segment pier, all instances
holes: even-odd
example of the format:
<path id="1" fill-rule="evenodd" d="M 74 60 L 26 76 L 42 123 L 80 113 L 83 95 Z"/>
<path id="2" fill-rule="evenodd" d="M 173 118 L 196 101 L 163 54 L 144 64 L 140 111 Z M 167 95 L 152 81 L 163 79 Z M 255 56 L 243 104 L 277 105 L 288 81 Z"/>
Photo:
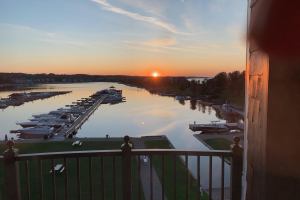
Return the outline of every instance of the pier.
<path id="1" fill-rule="evenodd" d="M 76 119 L 71 126 L 66 125 L 52 137 L 55 138 L 56 138 L 60 136 L 67 137 L 71 134 L 73 135 L 77 133 L 78 129 L 82 128 L 81 127 L 88 119 L 97 109 L 103 102 L 108 96 L 109 95 L 104 95 L 94 103 L 90 108 L 86 110 L 86 112 Z"/>
<path id="2" fill-rule="evenodd" d="M 87 98 L 82 98 L 78 101 L 74 102 L 70 105 L 66 105 L 64 108 L 60 108 L 54 111 L 45 114 L 33 115 L 33 118 L 26 122 L 21 122 L 16 124 L 22 126 L 22 129 L 12 130 L 9 132 L 19 134 L 19 137 L 23 139 L 40 139 L 63 140 L 66 138 L 72 138 L 89 118 L 97 109 L 100 105 L 108 103 L 113 104 L 124 102 L 125 98 L 122 95 L 122 90 L 118 90 L 111 88 L 110 89 L 102 90 L 95 93 Z"/>

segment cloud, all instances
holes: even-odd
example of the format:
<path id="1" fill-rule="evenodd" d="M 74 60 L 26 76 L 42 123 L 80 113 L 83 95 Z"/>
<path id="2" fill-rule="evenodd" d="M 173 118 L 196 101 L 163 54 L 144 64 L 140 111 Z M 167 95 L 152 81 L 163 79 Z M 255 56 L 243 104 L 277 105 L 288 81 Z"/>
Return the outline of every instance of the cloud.
<path id="1" fill-rule="evenodd" d="M 140 9 L 144 12 L 148 13 L 161 17 L 165 12 L 165 8 L 166 10 L 169 6 L 169 2 L 168 1 L 154 0 L 133 0 L 119 0 L 119 1 L 132 7 L 134 7 Z"/>
<path id="2" fill-rule="evenodd" d="M 15 24 L 0 23 L 0 35 L 4 33 L 11 35 L 14 35 L 11 37 L 20 38 L 24 41 L 24 40 L 33 41 L 37 41 L 50 44 L 59 45 L 66 45 L 71 46 L 82 47 L 88 45 L 84 42 L 80 41 L 76 39 L 71 39 L 63 34 L 59 34 L 54 32 L 50 32 L 43 30 L 37 29 L 30 26 Z"/>
<path id="3" fill-rule="evenodd" d="M 144 42 L 143 44 L 148 46 L 157 47 L 161 47 L 172 46 L 176 44 L 177 43 L 175 38 L 157 38 L 159 39 L 155 39 Z"/>
<path id="4" fill-rule="evenodd" d="M 153 25 L 175 34 L 185 34 L 180 32 L 179 32 L 174 25 L 171 24 L 154 17 L 146 16 L 139 14 L 140 13 L 131 12 L 127 10 L 112 5 L 105 0 L 90 0 L 102 6 L 104 10 L 105 10 L 122 15 L 123 15 L 135 20 L 145 22 Z"/>

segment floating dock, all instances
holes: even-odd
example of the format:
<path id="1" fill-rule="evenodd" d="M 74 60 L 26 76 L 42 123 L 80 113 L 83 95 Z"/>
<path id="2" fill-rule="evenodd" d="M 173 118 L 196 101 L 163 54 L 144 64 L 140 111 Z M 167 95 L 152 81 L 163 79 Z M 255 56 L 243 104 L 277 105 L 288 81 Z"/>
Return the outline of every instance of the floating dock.
<path id="1" fill-rule="evenodd" d="M 25 93 L 27 92 L 19 93 L 13 93 L 7 98 L 1 98 L 0 101 L 0 109 L 5 109 L 10 106 L 18 106 L 22 105 L 27 102 L 44 99 L 60 95 L 66 94 L 72 92 L 70 91 L 54 91 L 50 92 L 33 92 Z"/>
<path id="2" fill-rule="evenodd" d="M 219 123 L 213 122 L 209 124 L 198 124 L 194 122 L 193 124 L 189 124 L 189 129 L 191 129 L 193 131 L 211 132 L 227 132 L 227 131 L 236 129 L 243 130 L 244 128 L 244 124 L 242 123 Z"/>

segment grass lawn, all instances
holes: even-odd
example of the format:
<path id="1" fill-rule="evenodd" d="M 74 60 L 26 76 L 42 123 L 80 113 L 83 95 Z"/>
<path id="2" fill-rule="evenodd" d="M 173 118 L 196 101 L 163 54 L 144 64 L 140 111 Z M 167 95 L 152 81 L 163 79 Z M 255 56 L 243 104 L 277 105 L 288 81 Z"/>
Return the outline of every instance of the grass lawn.
<path id="1" fill-rule="evenodd" d="M 176 199 L 185 199 L 186 191 L 186 168 L 181 158 L 176 156 L 176 186 L 174 180 L 174 157 L 169 156 L 165 156 L 165 178 L 164 176 L 165 184 L 165 192 L 168 199 L 174 199 L 174 187 L 176 187 L 176 195 Z M 199 195 L 199 190 L 197 186 L 197 182 L 189 172 L 189 199 L 197 199 L 198 193 Z M 154 141 L 146 141 L 145 144 L 147 148 L 158 148 L 167 149 L 171 148 L 169 141 L 165 140 L 156 140 Z M 153 164 L 161 181 L 162 181 L 162 160 L 161 156 L 153 156 Z M 201 199 L 204 200 L 208 199 L 207 193 L 201 193 Z"/>
<path id="2" fill-rule="evenodd" d="M 232 143 L 233 142 L 223 138 L 216 138 L 214 139 L 207 139 L 203 141 L 206 143 L 210 146 L 215 150 L 229 150 L 231 149 L 230 146 Z"/>
<path id="3" fill-rule="evenodd" d="M 68 187 L 67 189 L 68 199 L 78 199 L 79 195 L 77 181 L 77 163 L 75 158 L 67 159 L 67 169 L 61 174 L 55 175 L 56 188 L 52 187 L 52 180 L 53 176 L 49 172 L 51 169 L 51 160 L 42 160 L 42 185 L 40 179 L 37 160 L 28 161 L 29 168 L 29 190 L 31 191 L 31 195 L 30 199 L 35 200 L 40 200 L 40 188 L 43 186 L 45 200 L 53 199 L 54 189 L 56 190 L 57 200 L 64 199 L 65 191 L 64 183 L 65 183 L 65 171 L 68 174 Z M 114 183 L 113 168 L 113 157 L 93 157 L 91 160 L 92 171 L 91 169 L 91 180 L 93 199 L 106 199 L 104 200 L 114 199 L 114 194 L 116 195 L 116 199 L 122 199 L 122 165 L 120 157 L 115 157 L 115 181 Z M 19 153 L 25 154 L 26 153 L 67 151 L 96 150 L 119 149 L 122 143 L 121 138 L 120 141 L 83 141 L 83 147 L 72 147 L 72 141 L 37 143 L 27 144 L 29 143 L 17 144 L 15 147 L 19 149 Z M 89 158 L 79 158 L 80 186 L 80 196 L 82 200 L 90 199 L 90 183 Z M 22 199 L 27 199 L 26 195 L 27 185 L 27 179 L 25 173 L 26 162 L 20 162 L 19 166 L 20 170 L 20 179 Z M 137 174 L 133 172 L 133 199 L 137 199 L 137 192 L 136 190 L 138 181 Z M 0 162 L 0 200 L 3 195 L 3 169 L 2 162 Z M 133 159 L 132 170 L 136 172 L 136 160 Z M 55 159 L 54 163 L 63 163 L 63 159 Z M 1 144 L 0 149 L 3 152 L 6 147 Z M 103 159 L 103 177 L 101 172 L 102 170 L 101 159 Z M 102 179 L 105 183 L 100 183 Z M 114 184 L 117 187 L 113 187 Z"/>

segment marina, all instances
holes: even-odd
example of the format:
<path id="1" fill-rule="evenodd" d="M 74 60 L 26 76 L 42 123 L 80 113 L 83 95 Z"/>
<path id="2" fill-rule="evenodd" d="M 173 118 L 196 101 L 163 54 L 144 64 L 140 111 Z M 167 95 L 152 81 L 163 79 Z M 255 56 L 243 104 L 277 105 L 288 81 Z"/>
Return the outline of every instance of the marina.
<path id="1" fill-rule="evenodd" d="M 193 132 L 188 128 L 188 124 L 198 119 L 197 123 L 208 123 L 219 120 L 223 123 L 226 121 L 217 117 L 215 110 L 197 103 L 196 109 L 192 109 L 192 102 L 188 100 L 184 104 L 180 104 L 175 98 L 170 98 L 152 94 L 146 90 L 115 83 L 114 86 L 118 89 L 122 90 L 122 96 L 126 96 L 126 103 L 115 104 L 102 102 L 100 109 L 96 109 L 91 115 L 77 130 L 77 135 L 70 134 L 71 139 L 66 139 L 65 134 L 66 130 L 71 130 L 71 122 L 69 127 L 65 124 L 65 130 L 53 128 L 57 130 L 51 133 L 52 137 L 45 140 L 41 136 L 31 140 L 32 135 L 28 134 L 23 134 L 21 139 L 17 134 L 11 134 L 9 130 L 17 130 L 23 128 L 15 122 L 23 123 L 26 122 L 43 123 L 42 125 L 57 123 L 54 119 L 62 115 L 55 115 L 60 112 L 68 110 L 75 117 L 81 115 L 88 110 L 78 104 L 85 104 L 84 100 L 93 101 L 89 98 L 98 91 L 109 89 L 112 83 L 104 83 L 57 84 L 42 85 L 40 89 L 34 90 L 36 91 L 48 89 L 48 91 L 63 90 L 73 92 L 69 94 L 31 103 L 18 107 L 11 107 L 0 112 L 0 117 L 3 122 L 0 133 L 4 141 L 6 133 L 8 138 L 13 138 L 19 143 L 39 143 L 46 144 L 58 141 L 79 141 L 83 142 L 81 147 L 75 147 L 82 149 L 89 145 L 85 142 L 87 139 L 92 140 L 111 141 L 115 138 L 121 138 L 125 135 L 132 137 L 152 136 L 163 135 L 168 139 L 174 148 L 181 149 L 210 150 L 206 145 L 193 136 Z M 206 189 L 209 178 L 207 175 L 209 161 L 206 158 L 201 163 L 201 183 Z M 213 175 L 213 187 L 218 187 L 221 166 L 217 159 L 213 159 L 213 164 L 217 170 Z M 196 159 L 189 159 L 189 170 L 196 176 Z M 230 173 L 229 168 L 226 163 L 225 168 L 225 177 Z M 225 185 L 228 185 L 230 179 L 226 178 Z M 65 119 L 61 119 L 59 123 L 64 124 Z M 1 96 L 8 96 L 9 93 L 5 93 Z M 68 146 L 74 148 L 71 142 Z M 37 120 L 39 116 L 44 120 Z M 26 140 L 22 138 L 28 136 Z"/>
<path id="2" fill-rule="evenodd" d="M 22 129 L 15 130 L 11 130 L 10 133 L 16 133 L 20 138 L 25 139 L 45 138 L 43 139 L 59 139 L 72 138 L 93 113 L 94 113 L 101 104 L 114 104 L 124 102 L 122 101 L 126 99 L 122 95 L 122 90 L 117 90 L 111 87 L 111 88 L 99 91 L 91 95 L 87 98 L 82 98 L 71 105 L 67 105 L 63 108 L 60 108 L 54 111 L 50 111 L 50 112 L 46 114 L 32 115 L 33 118 L 26 122 L 20 122 L 16 124 L 22 127 Z"/>
<path id="3" fill-rule="evenodd" d="M 7 98 L 1 98 L 0 101 L 0 109 L 5 109 L 10 106 L 19 106 L 24 104 L 24 103 L 33 101 L 40 100 L 56 96 L 66 94 L 71 93 L 71 91 L 53 91 L 51 92 L 32 92 L 14 93 L 10 94 Z"/>

